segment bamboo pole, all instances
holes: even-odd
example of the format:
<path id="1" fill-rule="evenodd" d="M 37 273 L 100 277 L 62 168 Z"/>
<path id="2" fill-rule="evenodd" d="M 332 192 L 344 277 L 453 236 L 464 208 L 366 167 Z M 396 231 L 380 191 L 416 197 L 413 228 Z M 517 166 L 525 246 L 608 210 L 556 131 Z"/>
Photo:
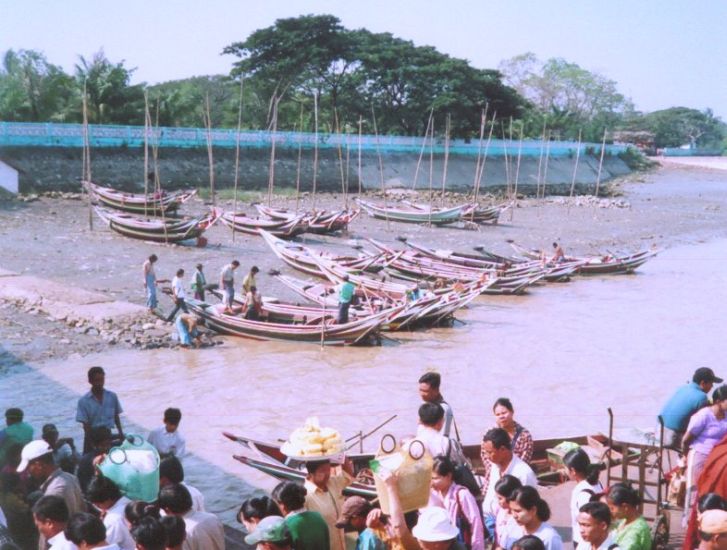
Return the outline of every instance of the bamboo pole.
<path id="1" fill-rule="evenodd" d="M 506 183 L 506 193 L 510 196 L 510 189 L 511 181 L 509 161 L 508 150 L 507 138 L 505 132 L 504 121 L 501 120 L 501 130 L 503 141 L 503 150 L 505 167 Z"/>
<path id="2" fill-rule="evenodd" d="M 299 211 L 300 191 L 301 172 L 302 158 L 302 139 L 300 139 L 299 142 L 297 162 L 296 175 L 296 194 L 295 209 L 297 215 Z M 301 101 L 300 118 L 300 123 L 299 130 L 302 134 L 303 130 L 303 104 Z"/>
<path id="3" fill-rule="evenodd" d="M 521 163 L 523 142 L 524 128 L 524 124 L 521 120 L 520 129 L 520 136 L 518 149 L 518 153 L 515 177 L 514 188 L 514 197 L 510 209 L 510 221 L 512 221 L 514 217 L 514 211 L 517 205 L 518 197 L 517 193 L 518 189 L 519 176 Z"/>
<path id="4" fill-rule="evenodd" d="M 350 195 L 350 147 L 349 136 L 347 132 L 346 137 L 346 151 L 345 174 L 345 182 L 346 196 Z M 346 204 L 346 210 L 348 207 Z"/>
<path id="5" fill-rule="evenodd" d="M 600 157 L 597 178 L 596 187 L 596 191 L 595 193 L 596 199 L 599 195 L 599 190 L 603 164 L 605 152 L 605 144 L 607 132 L 604 127 L 604 132 L 603 137 Z"/>
<path id="6" fill-rule="evenodd" d="M 316 201 L 317 182 L 318 170 L 318 133 L 319 129 L 318 114 L 318 95 L 317 91 L 314 95 L 314 159 L 313 163 L 312 202 L 312 209 L 315 213 Z"/>
<path id="7" fill-rule="evenodd" d="M 276 97 L 274 100 L 272 116 L 271 148 L 269 167 L 268 193 L 267 202 L 269 208 L 271 206 L 272 196 L 274 185 L 274 172 L 275 164 L 277 124 L 278 122 L 278 108 L 280 97 Z"/>
<path id="8" fill-rule="evenodd" d="M 442 188 L 441 203 L 444 207 L 444 201 L 446 184 L 447 178 L 450 140 L 451 123 L 451 115 L 447 114 L 447 120 L 445 130 L 445 150 L 443 171 L 442 182 Z"/>
<path id="9" fill-rule="evenodd" d="M 420 151 L 412 185 L 412 189 L 415 189 L 418 181 L 418 177 L 423 156 L 426 145 L 427 140 L 433 120 L 433 107 L 430 111 L 430 113 L 425 131 L 424 137 Z"/>
<path id="10" fill-rule="evenodd" d="M 544 154 L 544 145 L 547 121 L 544 118 L 543 130 L 541 138 L 541 143 L 536 184 L 536 199 L 540 198 L 540 190 L 542 171 L 542 166 Z"/>
<path id="11" fill-rule="evenodd" d="M 147 218 L 148 214 L 147 205 L 149 198 L 148 182 L 149 176 L 149 146 L 148 139 L 149 129 L 151 122 L 148 100 L 148 92 L 146 89 L 144 93 L 145 107 L 144 141 L 144 172 L 143 176 L 144 186 L 144 217 Z"/>
<path id="12" fill-rule="evenodd" d="M 358 193 L 359 197 L 361 196 L 363 183 L 362 180 L 362 117 L 359 117 L 358 130 Z"/>
<path id="13" fill-rule="evenodd" d="M 87 96 L 87 83 L 84 79 L 84 92 L 82 105 L 83 115 L 83 142 L 82 165 L 82 179 L 86 181 L 89 186 L 81 186 L 87 191 L 88 205 L 88 214 L 89 230 L 93 230 L 93 211 L 90 185 L 91 181 L 90 154 L 89 126 L 88 121 Z"/>
<path id="14" fill-rule="evenodd" d="M 206 93 L 206 110 L 207 132 L 207 142 L 208 154 L 209 170 L 210 188 L 211 202 L 214 207 L 216 204 L 214 172 L 213 149 L 212 144 L 212 136 L 211 132 L 212 126 L 209 93 Z"/>
<path id="15" fill-rule="evenodd" d="M 378 130 L 373 102 L 371 107 L 374 130 L 376 148 L 379 167 L 380 180 L 384 201 L 384 209 L 387 226 L 387 231 L 390 227 L 390 223 L 388 214 L 387 193 L 386 195 L 383 167 L 383 163 L 380 151 Z"/>
<path id="16" fill-rule="evenodd" d="M 240 87 L 240 93 L 238 109 L 238 119 L 236 137 L 236 147 L 235 162 L 234 181 L 233 208 L 233 216 L 237 211 L 237 203 L 239 179 L 240 149 L 240 137 L 243 107 L 244 76 L 241 76 Z M 233 244 L 235 241 L 236 232 L 234 228 L 234 222 L 231 226 Z"/>
<path id="17" fill-rule="evenodd" d="M 433 179 L 434 145 L 434 122 L 432 121 L 430 133 L 430 141 L 429 184 L 429 209 L 428 224 L 431 228 L 431 222 L 433 206 Z"/>
<path id="18" fill-rule="evenodd" d="M 513 135 L 513 118 L 514 117 L 510 116 L 509 125 L 509 139 L 508 143 L 512 151 Z M 508 188 L 508 196 L 510 203 L 512 200 L 512 180 L 513 179 L 509 178 L 508 183 L 509 183 Z M 513 171 L 512 162 L 512 155 L 511 153 L 508 167 L 509 165 L 509 172 L 512 176 L 512 169 Z"/>
<path id="19" fill-rule="evenodd" d="M 168 231 L 165 216 L 165 212 L 163 208 L 161 182 L 159 175 L 158 164 L 159 135 L 159 101 L 157 100 L 156 112 L 154 129 L 152 133 L 153 138 L 152 143 L 152 156 L 154 171 L 154 179 L 155 195 L 159 197 L 160 203 L 160 214 L 162 219 L 164 231 L 165 241 L 168 245 Z"/>
<path id="20" fill-rule="evenodd" d="M 481 182 L 483 178 L 485 170 L 486 162 L 491 142 L 496 120 L 497 113 L 498 112 L 494 111 L 488 136 L 485 146 L 482 163 L 475 190 L 475 198 L 474 202 L 477 203 L 479 192 L 481 186 Z"/>
<path id="21" fill-rule="evenodd" d="M 547 176 L 549 165 L 550 152 L 551 144 L 551 130 L 548 130 L 546 144 L 546 152 L 544 168 L 543 174 L 542 197 L 544 199 L 546 195 Z"/>
<path id="22" fill-rule="evenodd" d="M 341 137 L 340 125 L 336 107 L 334 109 L 334 120 L 336 128 L 336 133 L 338 137 L 338 142 L 337 149 L 339 165 L 341 180 L 342 191 L 344 199 L 344 205 L 345 209 L 348 209 L 348 201 L 345 184 L 345 177 L 343 159 L 343 154 L 342 147 L 340 141 Z"/>
<path id="23" fill-rule="evenodd" d="M 570 200 L 568 206 L 568 212 L 570 212 L 571 203 L 574 195 L 575 183 L 576 183 L 577 171 L 579 163 L 580 152 L 581 148 L 582 130 L 579 129 L 578 140 L 576 155 L 575 163 L 573 172 L 571 185 L 570 192 Z"/>
<path id="24" fill-rule="evenodd" d="M 485 109 L 481 111 L 481 119 L 479 137 L 478 151 L 476 161 L 476 167 L 475 174 L 473 182 L 473 195 L 479 178 L 480 165 L 482 156 L 483 141 L 485 125 L 486 125 L 487 113 L 489 107 L 489 103 L 486 103 Z"/>

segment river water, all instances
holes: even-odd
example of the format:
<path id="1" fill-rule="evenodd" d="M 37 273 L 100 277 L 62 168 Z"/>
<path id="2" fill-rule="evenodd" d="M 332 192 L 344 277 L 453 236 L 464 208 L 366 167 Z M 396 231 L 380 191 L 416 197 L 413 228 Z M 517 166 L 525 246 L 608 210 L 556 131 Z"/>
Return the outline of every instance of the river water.
<path id="1" fill-rule="evenodd" d="M 491 405 L 500 396 L 510 397 L 516 408 L 516 418 L 538 438 L 576 435 L 608 430 L 607 407 L 613 407 L 618 426 L 652 427 L 661 403 L 700 366 L 710 366 L 720 375 L 727 376 L 727 273 L 727 240 L 713 241 L 668 249 L 642 267 L 636 275 L 578 278 L 570 283 L 543 286 L 522 297 L 481 297 L 458 315 L 461 322 L 450 328 L 404 333 L 380 347 L 335 349 L 316 346 L 231 340 L 224 346 L 195 351 L 116 351 L 17 368 L 0 378 L 0 408 L 22 405 L 30 422 L 38 429 L 45 422 L 57 422 L 62 434 L 81 438 L 75 419 L 75 401 L 86 389 L 86 370 L 93 365 L 103 365 L 107 373 L 107 387 L 120 394 L 129 431 L 145 431 L 160 425 L 164 408 L 175 405 L 183 410 L 182 430 L 194 455 L 185 461 L 189 481 L 205 493 L 209 509 L 231 522 L 240 501 L 254 490 L 270 489 L 275 481 L 232 460 L 238 447 L 221 436 L 222 430 L 266 440 L 283 437 L 313 414 L 348 436 L 371 428 L 394 413 L 399 416 L 385 429 L 400 436 L 415 432 L 418 405 L 417 378 L 428 369 L 443 373 L 443 393 L 453 407 L 464 442 L 476 442 L 492 424 Z M 367 451 L 375 448 L 379 433 L 365 442 Z"/>

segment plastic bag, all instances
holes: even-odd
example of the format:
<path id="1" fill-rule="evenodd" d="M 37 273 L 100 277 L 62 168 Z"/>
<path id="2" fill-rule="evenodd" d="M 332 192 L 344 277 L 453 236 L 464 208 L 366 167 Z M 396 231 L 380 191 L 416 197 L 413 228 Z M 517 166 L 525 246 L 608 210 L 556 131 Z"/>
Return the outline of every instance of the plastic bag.
<path id="1" fill-rule="evenodd" d="M 133 500 L 140 500 L 151 503 L 157 499 L 159 490 L 159 468 L 160 458 L 157 450 L 141 436 L 129 434 L 120 446 L 111 449 L 99 467 L 103 475 L 116 483 L 123 494 Z"/>

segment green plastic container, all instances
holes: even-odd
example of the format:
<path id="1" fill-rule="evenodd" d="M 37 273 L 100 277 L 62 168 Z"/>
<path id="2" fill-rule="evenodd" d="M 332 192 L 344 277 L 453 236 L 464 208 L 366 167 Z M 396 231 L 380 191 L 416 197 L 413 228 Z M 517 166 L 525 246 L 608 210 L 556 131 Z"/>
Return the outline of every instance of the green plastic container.
<path id="1" fill-rule="evenodd" d="M 159 489 L 159 468 L 160 458 L 157 450 L 141 436 L 129 434 L 121 445 L 111 449 L 99 467 L 103 475 L 116 483 L 124 495 L 133 500 L 141 500 L 147 502 L 157 501 Z"/>

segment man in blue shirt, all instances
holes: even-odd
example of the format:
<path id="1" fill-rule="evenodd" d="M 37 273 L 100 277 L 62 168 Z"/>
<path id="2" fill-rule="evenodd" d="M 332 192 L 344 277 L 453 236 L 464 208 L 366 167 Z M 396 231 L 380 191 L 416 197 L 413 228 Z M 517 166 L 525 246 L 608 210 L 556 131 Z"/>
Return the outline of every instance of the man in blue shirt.
<path id="1" fill-rule="evenodd" d="M 664 426 L 664 444 L 677 450 L 681 448 L 681 441 L 687 427 L 690 417 L 698 410 L 708 404 L 708 399 L 707 395 L 711 390 L 714 384 L 723 382 L 723 379 L 717 377 L 710 368 L 702 367 L 695 371 L 691 383 L 679 388 L 663 407 L 660 413 Z"/>
<path id="2" fill-rule="evenodd" d="M 94 366 L 88 370 L 88 381 L 91 385 L 91 390 L 78 400 L 76 420 L 82 424 L 84 431 L 84 454 L 92 449 L 90 434 L 92 428 L 103 426 L 113 430 L 115 426 L 118 430 L 118 438 L 123 439 L 124 435 L 120 420 L 120 415 L 123 410 L 116 394 L 104 389 L 105 379 L 105 372 L 101 366 Z"/>

